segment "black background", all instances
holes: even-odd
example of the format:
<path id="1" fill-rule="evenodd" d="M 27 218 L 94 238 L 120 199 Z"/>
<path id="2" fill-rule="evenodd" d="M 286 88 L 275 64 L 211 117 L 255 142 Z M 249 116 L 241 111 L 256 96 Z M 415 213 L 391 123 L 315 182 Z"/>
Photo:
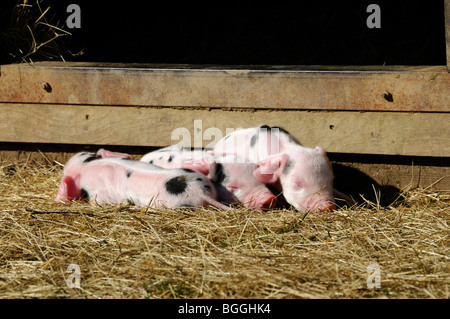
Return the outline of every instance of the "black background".
<path id="1" fill-rule="evenodd" d="M 339 1 L 335 0 L 280 2 L 269 1 L 247 2 L 211 1 L 207 3 L 180 1 L 115 1 L 43 0 L 41 8 L 52 7 L 48 15 L 54 23 L 63 24 L 69 14 L 65 10 L 70 3 L 79 4 L 81 9 L 81 29 L 65 29 L 73 33 L 62 44 L 62 51 L 66 60 L 76 61 L 209 64 L 242 65 L 402 65 L 446 65 L 445 47 L 444 0 L 413 1 L 379 0 Z M 370 3 L 378 4 L 381 9 L 381 29 L 369 29 L 365 23 L 369 14 L 365 11 Z M 0 33 L 11 27 L 11 9 L 18 1 L 2 0 L 0 12 Z M 8 47 L 1 46 L 0 63 L 18 62 L 8 55 Z M 83 55 L 72 57 L 67 50 L 75 54 L 83 50 Z"/>

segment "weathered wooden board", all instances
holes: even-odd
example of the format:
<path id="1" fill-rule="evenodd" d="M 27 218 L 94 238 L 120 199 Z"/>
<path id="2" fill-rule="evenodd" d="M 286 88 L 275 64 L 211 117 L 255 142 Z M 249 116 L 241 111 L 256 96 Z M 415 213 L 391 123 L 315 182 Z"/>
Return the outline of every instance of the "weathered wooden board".
<path id="1" fill-rule="evenodd" d="M 249 127 L 265 123 L 285 128 L 298 138 L 304 145 L 311 146 L 322 145 L 328 152 L 349 153 L 430 156 L 450 156 L 450 113 L 370 112 L 305 111 L 295 110 L 272 111 L 266 110 L 246 111 L 238 111 L 219 109 L 188 109 L 78 105 L 38 104 L 0 103 L 0 139 L 4 142 L 39 143 L 55 143 L 148 146 L 163 146 L 183 141 L 186 146 L 201 147 L 210 146 L 232 129 Z"/>
<path id="2" fill-rule="evenodd" d="M 155 66 L 136 64 L 112 64 L 43 62 L 34 64 L 4 65 L 0 67 L 0 102 L 98 105 L 188 107 L 195 107 L 268 109 L 382 111 L 450 112 L 450 75 L 444 66 L 420 67 L 328 67 L 318 66 L 258 67 L 257 69 L 230 67 L 223 68 L 179 65 L 163 65 Z"/>

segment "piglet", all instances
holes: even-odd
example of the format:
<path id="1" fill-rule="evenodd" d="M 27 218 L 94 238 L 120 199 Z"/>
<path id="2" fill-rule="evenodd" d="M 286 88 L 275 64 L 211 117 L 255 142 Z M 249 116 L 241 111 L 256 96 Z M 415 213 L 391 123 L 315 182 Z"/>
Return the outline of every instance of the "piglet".
<path id="1" fill-rule="evenodd" d="M 140 161 L 156 165 L 160 167 L 167 168 L 181 168 L 183 164 L 188 161 L 194 161 L 206 159 L 213 159 L 213 156 L 208 152 L 204 150 L 200 149 L 196 149 L 192 150 L 188 148 L 183 147 L 178 144 L 174 144 L 151 152 L 146 154 L 142 157 Z"/>
<path id="2" fill-rule="evenodd" d="M 256 164 L 248 162 L 244 159 L 232 154 L 217 154 L 202 150 L 191 150 L 183 148 L 176 144 L 144 155 L 141 161 L 148 162 L 166 168 L 182 167 L 200 172 L 208 177 L 213 183 L 216 188 L 218 195 L 220 201 L 232 203 L 237 202 L 241 203 L 244 207 L 260 210 L 264 210 L 275 207 L 278 198 L 267 188 L 267 186 L 255 177 L 254 172 L 256 168 Z"/>
<path id="3" fill-rule="evenodd" d="M 226 198 L 227 194 L 231 194 L 233 198 L 237 199 L 245 207 L 261 210 L 265 210 L 276 207 L 277 197 L 253 174 L 256 168 L 256 164 L 252 163 L 247 163 L 235 155 L 222 155 L 224 156 L 215 155 L 212 159 L 207 157 L 202 160 L 196 161 L 189 161 L 184 163 L 182 167 L 199 171 L 208 176 L 216 187 L 218 188 L 219 198 L 224 201 L 230 201 L 230 197 Z M 220 186 L 225 189 L 220 191 Z"/>
<path id="4" fill-rule="evenodd" d="M 64 173 L 55 201 L 61 201 L 66 202 L 83 198 L 99 203 L 120 204 L 126 202 L 140 206 L 163 207 L 173 208 L 206 206 L 210 205 L 227 210 L 229 207 L 215 200 L 216 194 L 214 186 L 203 174 L 187 169 L 166 169 L 150 164 L 131 160 L 127 154 L 115 153 L 100 149 L 97 154 L 85 152 L 77 153 L 65 164 Z"/>
<path id="5" fill-rule="evenodd" d="M 319 146 L 314 149 L 302 146 L 297 139 L 282 128 L 265 125 L 252 128 L 237 130 L 227 135 L 215 145 L 214 152 L 219 153 L 235 154 L 245 158 L 249 161 L 258 164 L 254 174 L 257 179 L 282 191 L 286 201 L 300 211 L 313 210 L 332 211 L 336 209 L 335 202 L 335 196 L 342 197 L 350 204 L 354 203 L 352 199 L 333 189 L 333 174 L 332 167 L 323 148 Z"/>

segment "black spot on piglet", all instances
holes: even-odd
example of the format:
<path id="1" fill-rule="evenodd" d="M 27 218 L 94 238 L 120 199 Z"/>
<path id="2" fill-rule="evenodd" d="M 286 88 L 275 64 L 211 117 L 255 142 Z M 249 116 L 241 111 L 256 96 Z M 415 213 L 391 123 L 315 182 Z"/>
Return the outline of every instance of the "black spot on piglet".
<path id="1" fill-rule="evenodd" d="M 254 147 L 256 143 L 258 138 L 258 134 L 257 133 L 255 134 L 251 137 L 250 144 L 251 147 Z"/>
<path id="2" fill-rule="evenodd" d="M 272 128 L 271 126 L 271 130 L 278 130 L 278 131 L 283 133 L 289 136 L 291 135 L 288 131 L 282 128 L 277 126 L 273 126 Z"/>
<path id="3" fill-rule="evenodd" d="M 96 155 L 92 153 L 92 154 L 83 160 L 83 163 L 87 163 L 95 160 L 101 159 L 101 157 L 97 157 Z"/>
<path id="4" fill-rule="evenodd" d="M 85 200 L 89 200 L 90 195 L 89 195 L 88 191 L 83 188 L 81 188 L 81 198 Z"/>
<path id="5" fill-rule="evenodd" d="M 211 195 L 211 186 L 209 185 L 203 185 L 203 190 L 204 194 L 209 195 Z"/>
<path id="6" fill-rule="evenodd" d="M 223 166 L 221 163 L 217 163 L 215 173 L 213 179 L 212 177 L 212 181 L 219 184 L 223 183 L 226 177 L 226 176 L 224 172 Z"/>
<path id="7" fill-rule="evenodd" d="M 165 183 L 165 186 L 168 193 L 173 195 L 177 195 L 182 193 L 185 192 L 187 187 L 186 176 L 180 175 L 182 176 L 177 176 L 170 179 Z"/>

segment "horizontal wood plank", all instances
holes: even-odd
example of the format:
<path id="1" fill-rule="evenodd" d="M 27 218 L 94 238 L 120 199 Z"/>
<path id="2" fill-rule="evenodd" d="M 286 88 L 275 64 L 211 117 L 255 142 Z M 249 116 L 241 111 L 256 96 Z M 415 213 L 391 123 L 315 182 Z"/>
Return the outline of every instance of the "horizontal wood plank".
<path id="1" fill-rule="evenodd" d="M 306 146 L 322 145 L 328 152 L 349 153 L 431 156 L 450 156 L 450 113 L 369 112 L 359 112 L 272 110 L 242 111 L 219 109 L 185 109 L 142 107 L 124 107 L 79 105 L 0 103 L 0 142 L 89 144 L 144 146 L 163 146 L 183 141 L 186 146 L 203 147 L 211 146 L 219 139 L 232 129 L 250 127 L 265 123 L 282 127 L 291 132 Z"/>
<path id="2" fill-rule="evenodd" d="M 37 103 L 83 105 L 95 105 L 218 108 L 281 109 L 310 110 L 393 111 L 450 112 L 450 75 L 444 66 L 418 67 L 300 67 L 259 67 L 253 68 L 170 65 L 139 65 L 41 62 L 33 64 L 3 65 L 0 69 L 0 102 L 11 103 Z"/>

